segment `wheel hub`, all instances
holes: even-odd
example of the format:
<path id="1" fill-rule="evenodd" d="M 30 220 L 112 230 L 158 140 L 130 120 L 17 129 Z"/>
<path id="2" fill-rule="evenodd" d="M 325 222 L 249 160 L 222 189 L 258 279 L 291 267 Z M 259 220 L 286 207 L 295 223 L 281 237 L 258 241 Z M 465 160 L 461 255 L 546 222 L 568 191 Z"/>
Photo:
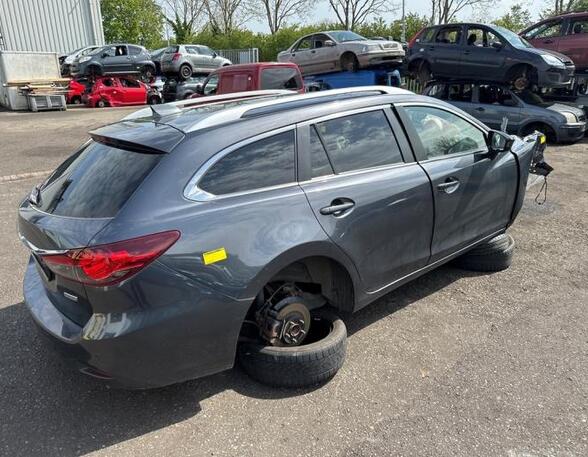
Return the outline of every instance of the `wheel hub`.
<path id="1" fill-rule="evenodd" d="M 289 295 L 274 303 L 266 303 L 257 314 L 257 319 L 260 329 L 261 336 L 271 345 L 276 346 L 296 346 L 301 344 L 308 334 L 310 327 L 310 312 L 308 308 L 304 303 L 302 297 L 295 295 Z"/>

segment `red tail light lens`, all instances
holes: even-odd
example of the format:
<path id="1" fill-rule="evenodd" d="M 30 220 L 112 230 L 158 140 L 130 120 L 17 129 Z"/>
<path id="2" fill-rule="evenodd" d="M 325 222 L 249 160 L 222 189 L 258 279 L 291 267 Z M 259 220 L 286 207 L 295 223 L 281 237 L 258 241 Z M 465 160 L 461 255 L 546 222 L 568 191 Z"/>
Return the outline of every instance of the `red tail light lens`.
<path id="1" fill-rule="evenodd" d="M 97 286 L 111 285 L 121 281 L 136 273 L 160 256 L 175 243 L 180 236 L 180 231 L 168 231 L 104 245 L 71 250 L 63 254 L 42 256 L 42 259 L 46 266 L 56 274 L 85 284 Z"/>
<path id="2" fill-rule="evenodd" d="M 173 60 L 174 62 L 179 59 L 180 59 L 181 55 L 180 53 L 174 53 L 174 54 L 172 58 L 172 62 Z"/>
<path id="3" fill-rule="evenodd" d="M 408 43 L 408 48 L 412 48 L 416 41 L 418 39 L 425 29 L 426 28 L 423 28 L 412 37 Z"/>

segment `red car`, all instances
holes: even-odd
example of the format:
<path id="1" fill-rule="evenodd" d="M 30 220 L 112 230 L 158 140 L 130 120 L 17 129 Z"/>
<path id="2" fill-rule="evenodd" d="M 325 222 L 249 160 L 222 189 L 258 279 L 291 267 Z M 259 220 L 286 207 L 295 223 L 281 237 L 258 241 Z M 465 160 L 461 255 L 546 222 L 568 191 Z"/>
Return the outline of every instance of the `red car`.
<path id="1" fill-rule="evenodd" d="M 108 106 L 115 107 L 119 106 L 151 104 L 160 103 L 160 96 L 156 93 L 146 84 L 133 78 L 127 77 L 106 76 L 96 78 L 93 86 L 90 92 L 85 94 L 82 99 L 87 106 L 94 107 L 103 107 Z"/>
<path id="2" fill-rule="evenodd" d="M 213 71 L 199 88 L 192 98 L 201 96 L 226 94 L 239 92 L 263 90 L 281 90 L 285 89 L 305 93 L 304 83 L 298 65 L 290 63 L 260 62 L 262 63 L 229 65 Z"/>
<path id="3" fill-rule="evenodd" d="M 569 57 L 576 64 L 576 75 L 588 75 L 588 12 L 582 12 L 580 13 L 572 13 L 546 19 L 538 23 L 533 25 L 521 32 L 521 36 L 528 40 L 534 47 L 556 51 Z"/>
<path id="4" fill-rule="evenodd" d="M 68 92 L 66 96 L 66 100 L 68 104 L 82 104 L 82 98 L 87 89 L 91 84 L 87 78 L 71 79 L 68 88 Z"/>

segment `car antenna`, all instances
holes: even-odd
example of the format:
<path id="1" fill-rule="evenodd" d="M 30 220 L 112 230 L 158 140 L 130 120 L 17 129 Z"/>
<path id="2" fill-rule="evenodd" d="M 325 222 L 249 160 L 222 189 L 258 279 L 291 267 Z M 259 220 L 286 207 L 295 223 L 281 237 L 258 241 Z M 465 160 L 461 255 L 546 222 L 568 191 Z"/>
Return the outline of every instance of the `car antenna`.
<path id="1" fill-rule="evenodd" d="M 165 116 L 180 113 L 181 109 L 174 105 L 168 104 L 163 104 L 161 105 L 150 105 L 153 114 L 152 115 L 155 120 L 158 120 Z"/>

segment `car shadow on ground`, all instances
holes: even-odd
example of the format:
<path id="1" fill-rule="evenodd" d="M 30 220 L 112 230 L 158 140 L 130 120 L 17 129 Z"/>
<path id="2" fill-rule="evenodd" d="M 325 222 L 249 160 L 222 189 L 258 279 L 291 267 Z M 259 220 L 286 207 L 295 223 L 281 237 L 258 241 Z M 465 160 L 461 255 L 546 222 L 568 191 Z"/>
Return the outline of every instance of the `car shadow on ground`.
<path id="1" fill-rule="evenodd" d="M 292 390 L 268 388 L 251 380 L 238 368 L 206 378 L 150 391 L 128 391 L 111 389 L 72 370 L 64 364 L 39 335 L 23 302 L 0 310 L 0 333 L 3 342 L 0 348 L 0 409 L 2 416 L 0 423 L 0 455 L 20 455 L 67 456 L 80 455 L 122 442 L 183 421 L 196 415 L 201 411 L 200 402 L 227 390 L 232 390 L 246 396 L 263 399 L 276 399 L 297 396 L 317 388 Z M 474 274 L 447 267 L 443 267 L 424 276 L 385 296 L 363 310 L 345 319 L 350 335 L 459 279 Z"/>

